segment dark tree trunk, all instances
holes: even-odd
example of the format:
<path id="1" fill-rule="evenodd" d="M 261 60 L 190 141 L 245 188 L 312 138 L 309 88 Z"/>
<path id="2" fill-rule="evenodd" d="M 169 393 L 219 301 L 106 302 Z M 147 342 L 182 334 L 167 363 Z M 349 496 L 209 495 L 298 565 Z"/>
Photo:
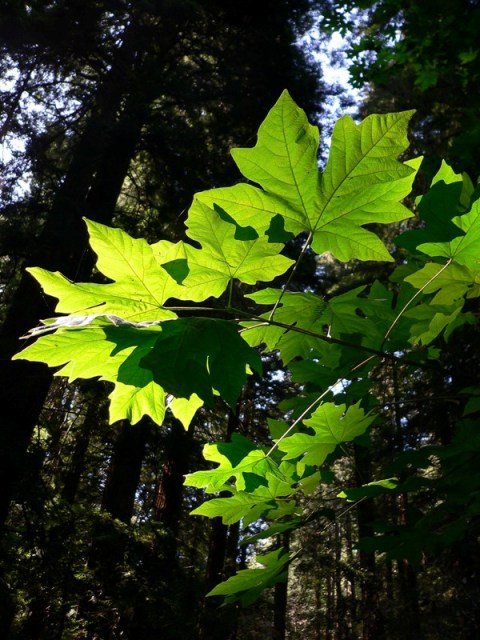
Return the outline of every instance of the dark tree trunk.
<path id="1" fill-rule="evenodd" d="M 423 636 L 420 621 L 420 614 L 418 598 L 417 577 L 416 573 L 409 561 L 405 559 L 402 559 L 397 562 L 397 570 L 399 590 L 399 599 L 401 607 L 404 629 L 405 634 L 413 640 L 420 640 Z M 404 526 L 408 524 L 407 512 L 408 502 L 407 494 L 400 494 L 396 503 L 397 522 L 400 526 Z"/>
<path id="2" fill-rule="evenodd" d="M 354 551 L 353 547 L 352 514 L 353 513 L 349 512 L 345 515 L 345 537 L 346 555 L 348 564 L 352 569 L 350 574 L 347 588 L 346 605 L 346 625 L 348 630 L 346 636 L 351 639 L 356 618 L 356 609 L 357 605 L 356 596 L 356 582 L 355 573 L 353 569 L 355 565 Z"/>
<path id="3" fill-rule="evenodd" d="M 144 419 L 137 425 L 131 425 L 126 421 L 122 421 L 115 427 L 119 430 L 109 468 L 101 505 L 107 516 L 94 527 L 92 545 L 89 560 L 89 566 L 96 571 L 100 579 L 105 582 L 107 589 L 114 588 L 116 567 L 122 562 L 126 542 L 124 531 L 117 528 L 114 521 L 118 520 L 129 525 L 134 512 L 135 496 L 138 486 L 147 438 L 151 427 L 150 421 Z"/>
<path id="4" fill-rule="evenodd" d="M 361 617 L 363 624 L 362 640 L 377 640 L 385 636 L 384 621 L 380 605 L 379 598 L 381 587 L 377 576 L 375 554 L 359 550 L 359 561 L 363 576 L 361 587 Z M 359 539 L 373 535 L 372 524 L 374 520 L 374 503 L 370 500 L 360 501 L 357 507 L 358 531 Z M 355 454 L 356 480 L 359 485 L 369 482 L 371 477 L 369 451 L 363 447 L 355 446 Z"/>
<path id="5" fill-rule="evenodd" d="M 287 628 L 287 615 L 288 593 L 288 578 L 283 582 L 277 583 L 275 586 L 274 597 L 274 611 L 272 633 L 272 640 L 285 640 Z M 288 553 L 290 546 L 290 535 L 288 531 L 281 536 L 279 536 L 279 543 Z"/>
<path id="6" fill-rule="evenodd" d="M 399 560 L 397 564 L 400 600 L 403 612 L 402 623 L 405 635 L 412 640 L 422 640 L 423 636 L 420 623 L 420 615 L 418 599 L 417 577 L 415 571 L 407 560 Z"/>
<path id="7" fill-rule="evenodd" d="M 154 519 L 164 525 L 171 535 L 172 539 L 176 541 L 181 517 L 184 485 L 184 477 L 190 466 L 191 457 L 196 446 L 193 440 L 193 426 L 187 432 L 178 420 L 172 419 L 169 432 L 164 439 L 164 452 L 165 460 L 162 466 L 161 475 L 157 482 L 154 507 Z"/>
<path id="8" fill-rule="evenodd" d="M 119 430 L 109 468 L 102 501 L 102 507 L 106 516 L 96 522 L 92 532 L 92 543 L 88 561 L 89 567 L 94 573 L 104 595 L 114 601 L 121 596 L 122 582 L 121 568 L 124 564 L 129 541 L 129 532 L 123 527 L 119 527 L 115 520 L 129 525 L 134 512 L 135 498 L 139 482 L 147 439 L 152 427 L 151 421 L 145 418 L 136 425 L 132 425 L 127 421 L 122 421 L 114 427 Z M 100 620 L 91 637 L 111 637 L 110 622 L 104 620 Z M 129 622 L 121 613 L 116 623 L 118 628 L 128 626 Z M 80 604 L 84 611 L 91 609 L 92 605 L 85 601 Z"/>
<path id="9" fill-rule="evenodd" d="M 142 464 L 145 451 L 146 442 L 152 426 L 151 421 L 144 418 L 137 425 L 132 425 L 127 421 L 121 421 L 118 426 L 119 430 L 108 474 L 102 501 L 102 509 L 110 514 L 113 519 L 117 519 L 126 524 L 130 523 L 134 511 L 135 497 L 139 482 Z"/>
<path id="10" fill-rule="evenodd" d="M 61 494 L 63 499 L 69 503 L 74 505 L 79 488 L 82 475 L 86 471 L 85 466 L 91 437 L 99 423 L 105 422 L 106 418 L 105 412 L 106 406 L 103 401 L 105 394 L 103 386 L 99 383 L 94 383 L 93 387 L 89 393 L 86 387 L 83 387 L 85 404 L 87 404 L 84 419 L 78 427 L 72 453 L 71 458 L 63 474 L 63 486 Z"/>
<path id="11" fill-rule="evenodd" d="M 142 126 L 148 115 L 149 106 L 158 88 L 146 81 L 147 67 L 136 69 L 137 53 L 130 41 L 135 39 L 133 33 L 131 38 L 127 38 L 102 86 L 99 88 L 91 116 L 75 147 L 67 174 L 56 196 L 37 245 L 37 250 L 25 266 L 33 265 L 60 272 L 73 280 L 87 280 L 93 265 L 93 257 L 88 248 L 88 241 L 83 216 L 102 223 L 111 222 L 121 187 L 141 134 Z M 53 302 L 47 300 L 31 276 L 24 274 L 11 302 L 4 324 L 0 332 L 0 351 L 1 357 L 0 378 L 3 406 L 0 434 L 0 529 L 2 529 L 25 461 L 26 450 L 46 397 L 52 378 L 52 373 L 45 365 L 20 361 L 11 362 L 11 357 L 24 346 L 18 339 L 42 319 L 53 315 Z M 150 89 L 132 89 L 132 77 L 138 85 Z"/>

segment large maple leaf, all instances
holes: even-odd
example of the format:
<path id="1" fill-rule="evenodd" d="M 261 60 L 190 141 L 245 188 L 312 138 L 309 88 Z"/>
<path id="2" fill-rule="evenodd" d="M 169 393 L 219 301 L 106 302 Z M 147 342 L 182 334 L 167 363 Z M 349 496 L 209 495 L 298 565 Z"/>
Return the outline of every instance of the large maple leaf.
<path id="1" fill-rule="evenodd" d="M 407 124 L 414 111 L 391 114 L 370 116 L 357 126 L 349 116 L 342 117 L 334 128 L 329 159 L 324 173 L 319 175 L 317 158 L 319 138 L 318 129 L 309 124 L 305 114 L 285 91 L 269 113 L 259 129 L 257 144 L 252 148 L 239 148 L 232 151 L 234 159 L 244 176 L 262 187 L 243 185 L 196 194 L 197 200 L 212 206 L 217 204 L 242 225 L 250 225 L 263 233 L 275 216 L 282 216 L 285 221 L 285 229 L 296 234 L 307 231 L 313 235 L 312 246 L 318 254 L 328 251 L 344 262 L 352 258 L 363 260 L 393 260 L 379 237 L 363 227 L 370 223 L 388 223 L 404 219 L 413 215 L 400 202 L 410 192 L 413 179 L 422 159 L 402 163 L 397 158 L 408 147 Z"/>
<path id="2" fill-rule="evenodd" d="M 158 263 L 149 244 L 144 239 L 134 239 L 120 229 L 111 228 L 101 224 L 86 220 L 90 238 L 90 245 L 98 256 L 96 266 L 101 273 L 115 282 L 106 284 L 86 283 L 73 283 L 58 272 L 51 272 L 38 268 L 27 269 L 37 280 L 48 295 L 58 298 L 56 312 L 80 315 L 112 314 L 133 321 L 153 321 L 174 318 L 176 314 L 163 308 L 164 302 L 175 293 L 177 284 Z"/>

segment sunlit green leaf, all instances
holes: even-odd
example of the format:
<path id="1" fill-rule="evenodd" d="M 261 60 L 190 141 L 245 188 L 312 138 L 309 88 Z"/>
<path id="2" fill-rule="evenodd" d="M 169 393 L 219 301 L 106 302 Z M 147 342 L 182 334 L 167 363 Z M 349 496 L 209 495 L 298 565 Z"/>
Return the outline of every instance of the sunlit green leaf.
<path id="1" fill-rule="evenodd" d="M 145 240 L 132 238 L 122 230 L 108 227 L 87 220 L 91 246 L 98 255 L 97 268 L 106 276 L 115 282 L 108 284 L 74 284 L 58 273 L 54 273 L 38 268 L 27 269 L 38 281 L 47 294 L 59 299 L 56 312 L 80 315 L 101 314 L 112 314 L 131 321 L 162 320 L 176 317 L 175 313 L 163 309 L 162 306 L 175 290 L 175 283 L 155 259 L 151 248 Z"/>
<path id="2" fill-rule="evenodd" d="M 276 584 L 285 580 L 287 576 L 287 564 L 289 560 L 288 552 L 283 548 L 265 554 L 256 556 L 256 563 L 263 566 L 255 568 L 241 570 L 236 575 L 221 583 L 206 595 L 211 596 L 224 595 L 226 603 L 240 602 L 245 606 L 253 603 L 261 595 L 262 591 Z"/>
<path id="3" fill-rule="evenodd" d="M 329 454 L 333 452 L 339 444 L 350 441 L 363 434 L 375 418 L 371 415 L 365 414 L 364 410 L 360 408 L 358 404 L 351 406 L 347 409 L 345 405 L 336 406 L 332 403 L 324 403 L 318 407 L 309 419 L 303 423 L 313 429 L 314 435 L 303 433 L 298 433 L 284 439 L 278 443 L 279 449 L 285 452 L 284 459 L 292 459 L 300 457 L 304 464 L 321 465 Z"/>

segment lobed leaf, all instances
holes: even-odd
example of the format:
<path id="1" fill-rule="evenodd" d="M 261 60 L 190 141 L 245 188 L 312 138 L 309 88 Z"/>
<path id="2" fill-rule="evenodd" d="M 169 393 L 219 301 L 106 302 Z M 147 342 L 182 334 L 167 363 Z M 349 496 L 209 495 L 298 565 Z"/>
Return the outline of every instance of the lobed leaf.
<path id="1" fill-rule="evenodd" d="M 264 566 L 257 568 L 240 570 L 236 575 L 221 583 L 207 594 L 209 596 L 216 596 L 220 595 L 225 596 L 225 603 L 240 602 L 242 605 L 247 606 L 255 602 L 264 590 L 273 586 L 279 582 L 285 581 L 287 577 L 287 565 L 289 561 L 289 554 L 283 547 L 266 554 L 256 556 L 256 563 Z"/>
<path id="2" fill-rule="evenodd" d="M 176 397 L 189 398 L 193 393 L 209 405 L 213 404 L 215 390 L 233 409 L 247 375 L 247 365 L 260 374 L 262 369 L 260 355 L 246 343 L 239 334 L 235 323 L 213 318 L 190 317 L 163 324 L 161 333 L 159 333 L 152 348 L 139 362 L 141 369 L 148 370 L 154 381 Z"/>
<path id="3" fill-rule="evenodd" d="M 158 263 L 154 257 L 152 249 L 145 240 L 132 238 L 122 230 L 112 228 L 86 220 L 90 237 L 90 244 L 98 256 L 97 267 L 104 275 L 116 282 L 108 284 L 73 283 L 57 272 L 53 273 L 39 268 L 27 269 L 37 280 L 47 294 L 60 299 L 55 310 L 60 313 L 78 314 L 112 314 L 131 321 L 151 321 L 175 318 L 176 314 L 162 308 L 165 301 L 175 293 L 176 283 Z"/>
<path id="4" fill-rule="evenodd" d="M 304 464 L 321 465 L 329 454 L 333 452 L 339 444 L 350 441 L 363 434 L 376 417 L 367 414 L 360 408 L 358 403 L 346 409 L 345 405 L 336 406 L 332 403 L 324 403 L 317 408 L 309 419 L 303 423 L 313 429 L 314 435 L 298 433 L 284 439 L 278 443 L 278 448 L 285 453 L 284 460 L 300 458 Z"/>
<path id="5" fill-rule="evenodd" d="M 54 334 L 41 336 L 35 342 L 19 353 L 13 358 L 47 363 L 50 367 L 61 367 L 54 375 L 59 376 L 67 376 L 70 382 L 78 379 L 98 378 L 116 384 L 110 396 L 110 422 L 125 418 L 136 424 L 144 415 L 150 415 L 155 422 L 162 424 L 165 414 L 166 391 L 154 382 L 152 374 L 139 366 L 140 359 L 151 350 L 161 330 L 159 326 L 149 328 L 115 327 L 97 319 L 97 326 L 89 326 L 81 329 L 69 328 L 58 329 Z"/>
<path id="6" fill-rule="evenodd" d="M 317 158 L 319 141 L 318 128 L 310 125 L 303 110 L 298 107 L 285 90 L 258 130 L 258 138 L 255 147 L 232 149 L 232 155 L 239 169 L 246 178 L 260 185 L 266 193 L 271 195 L 284 204 L 285 209 L 281 214 L 286 220 L 286 228 L 297 233 L 309 228 L 309 220 L 316 207 L 319 194 L 319 179 Z M 228 214 L 233 214 L 227 209 Z"/>
<path id="7" fill-rule="evenodd" d="M 260 126 L 257 142 L 253 148 L 232 150 L 233 157 L 244 176 L 260 185 L 263 191 L 251 186 L 238 187 L 230 194 L 225 190 L 200 195 L 201 199 L 219 203 L 232 217 L 255 226 L 254 211 L 264 206 L 264 213 L 260 218 L 259 228 L 265 229 L 269 218 L 280 215 L 284 218 L 286 230 L 297 234 L 306 230 L 313 234 L 312 248 L 318 253 L 330 252 L 343 262 L 354 258 L 362 260 L 393 260 L 378 236 L 362 227 L 373 222 L 384 224 L 401 220 L 413 215 L 399 202 L 410 192 L 413 179 L 420 165 L 421 159 L 402 163 L 396 159 L 408 147 L 407 124 L 414 111 L 392 114 L 370 116 L 357 126 L 349 116 L 342 117 L 334 127 L 329 161 L 321 178 L 317 166 L 318 130 L 309 123 L 304 113 L 285 91 Z"/>

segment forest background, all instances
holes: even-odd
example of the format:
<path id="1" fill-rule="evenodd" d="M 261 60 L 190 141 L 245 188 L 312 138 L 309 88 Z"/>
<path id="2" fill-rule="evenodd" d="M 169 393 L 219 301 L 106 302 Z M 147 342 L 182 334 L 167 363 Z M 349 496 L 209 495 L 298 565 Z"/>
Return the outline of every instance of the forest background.
<path id="1" fill-rule="evenodd" d="M 252 147 L 260 124 L 285 87 L 320 129 L 322 141 L 331 133 L 325 115 L 333 98 L 361 119 L 368 114 L 417 109 L 410 126 L 409 157 L 426 156 L 414 187 L 416 195 L 425 192 L 443 157 L 456 169 L 477 177 L 479 70 L 477 39 L 480 11 L 476 1 L 434 2 L 314 2 L 294 0 L 234 3 L 182 1 L 8 2 L 1 9 L 2 140 L 11 153 L 2 165 L 1 230 L 1 352 L 2 426 L 0 434 L 0 521 L 1 525 L 0 636 L 7 638 L 331 638 L 477 638 L 480 631 L 478 604 L 478 514 L 450 542 L 435 550 L 413 533 L 419 513 L 428 513 L 439 497 L 435 492 L 421 491 L 412 502 L 405 492 L 361 501 L 345 512 L 334 482 L 308 498 L 320 518 L 290 537 L 290 549 L 302 551 L 299 561 L 291 565 L 287 584 L 279 584 L 247 609 L 204 596 L 214 585 L 255 561 L 255 545 L 240 545 L 242 526 L 188 515 L 205 499 L 200 491 L 184 487 L 184 475 L 205 467 L 201 446 L 240 433 L 268 446 L 267 416 L 281 418 L 280 402 L 302 392 L 275 357 L 264 357 L 265 376 L 245 385 L 241 411 L 201 408 L 187 430 L 173 417 L 160 427 L 147 417 L 134 426 L 124 419 L 108 426 L 108 384 L 92 381 L 68 384 L 43 365 L 10 359 L 23 345 L 19 338 L 53 312 L 54 304 L 23 269 L 30 265 L 61 272 L 74 281 L 100 280 L 81 217 L 118 227 L 150 241 L 183 239 L 186 213 L 195 192 L 238 182 L 239 176 L 229 154 L 231 147 Z M 448 341 L 438 337 L 442 366 L 412 374 L 399 368 L 394 377 L 377 370 L 378 392 L 384 407 L 381 426 L 372 429 L 370 446 L 354 444 L 352 458 L 337 462 L 336 476 L 352 488 L 373 479 L 400 454 L 452 443 L 466 403 L 461 391 L 478 385 L 478 330 L 474 323 L 462 326 Z M 343 262 L 306 253 L 288 286 L 326 297 L 378 279 L 387 287 L 391 269 L 373 262 Z M 316 56 L 336 31 L 344 35 L 352 85 L 362 89 L 362 104 L 352 105 L 349 97 L 325 81 Z M 358 549 L 358 541 L 393 519 L 407 532 L 403 554 Z M 475 495 L 475 438 L 468 449 L 469 465 L 454 470 L 454 492 L 463 497 Z M 285 249 L 296 260 L 302 243 L 293 239 Z M 386 243 L 399 228 L 380 231 Z M 468 302 L 472 318 L 478 313 L 475 300 Z M 408 403 L 397 401 L 408 385 Z M 248 534 L 258 533 L 258 523 L 251 523 Z M 321 142 L 321 163 L 329 153 Z"/>

